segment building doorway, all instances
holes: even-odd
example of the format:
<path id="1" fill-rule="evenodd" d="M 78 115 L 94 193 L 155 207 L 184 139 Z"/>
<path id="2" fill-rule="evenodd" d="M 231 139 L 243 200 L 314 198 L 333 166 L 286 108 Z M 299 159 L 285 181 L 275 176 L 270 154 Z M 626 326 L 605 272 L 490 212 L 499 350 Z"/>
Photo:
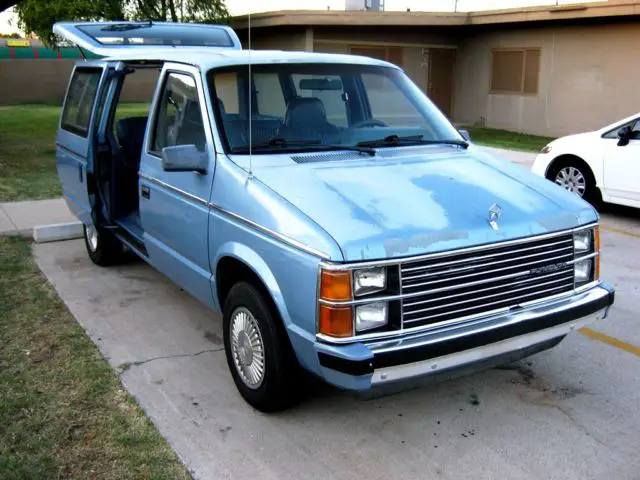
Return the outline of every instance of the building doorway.
<path id="1" fill-rule="evenodd" d="M 429 49 L 428 85 L 427 95 L 442 111 L 449 119 L 453 114 L 454 68 L 455 70 L 455 49 Z"/>

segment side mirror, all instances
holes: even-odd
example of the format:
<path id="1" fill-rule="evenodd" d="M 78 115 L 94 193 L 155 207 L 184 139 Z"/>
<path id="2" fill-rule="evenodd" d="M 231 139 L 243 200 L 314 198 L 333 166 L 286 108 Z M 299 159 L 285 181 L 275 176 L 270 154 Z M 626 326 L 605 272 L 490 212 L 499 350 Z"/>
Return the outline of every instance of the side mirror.
<path id="1" fill-rule="evenodd" d="M 460 129 L 458 130 L 462 137 L 468 142 L 469 142 L 472 140 L 468 131 L 464 129 Z"/>
<path id="2" fill-rule="evenodd" d="M 621 128 L 620 128 L 617 133 L 618 137 L 618 141 L 617 145 L 620 146 L 624 146 L 628 145 L 630 138 L 631 138 L 632 130 L 630 126 L 626 126 Z"/>
<path id="3" fill-rule="evenodd" d="M 207 152 L 202 152 L 194 145 L 178 145 L 162 148 L 162 166 L 164 171 L 173 172 L 197 172 L 202 174 L 206 174 L 208 163 L 208 156 Z"/>

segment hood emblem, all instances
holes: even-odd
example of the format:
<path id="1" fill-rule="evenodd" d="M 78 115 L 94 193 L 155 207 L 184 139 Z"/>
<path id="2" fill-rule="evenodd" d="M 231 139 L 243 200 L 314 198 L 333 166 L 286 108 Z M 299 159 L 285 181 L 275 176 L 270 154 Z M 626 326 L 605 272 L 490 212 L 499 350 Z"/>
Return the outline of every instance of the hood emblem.
<path id="1" fill-rule="evenodd" d="M 495 203 L 489 208 L 489 223 L 493 230 L 497 232 L 500 229 L 497 222 L 501 216 L 502 212 L 502 209 L 499 204 Z"/>

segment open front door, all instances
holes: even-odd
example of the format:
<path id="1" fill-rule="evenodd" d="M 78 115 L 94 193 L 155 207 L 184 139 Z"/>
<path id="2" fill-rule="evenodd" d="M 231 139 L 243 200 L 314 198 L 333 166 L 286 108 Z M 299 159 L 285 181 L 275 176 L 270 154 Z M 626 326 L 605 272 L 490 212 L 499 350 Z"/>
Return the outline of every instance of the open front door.
<path id="1" fill-rule="evenodd" d="M 217 25 L 189 24 L 145 21 L 147 22 L 60 22 L 53 25 L 53 32 L 82 48 L 102 57 L 116 57 L 122 54 L 129 54 L 135 50 L 142 57 L 156 49 L 177 49 L 185 47 L 207 47 L 227 49 L 241 49 L 241 43 L 235 32 L 229 26 Z"/>
<path id="2" fill-rule="evenodd" d="M 93 170 L 93 156 L 95 145 L 95 133 L 97 129 L 108 72 L 108 63 L 99 61 L 90 61 L 76 64 L 68 86 L 62 111 L 56 142 L 56 156 L 58 173 L 64 195 L 72 212 L 84 223 L 90 223 L 93 199 L 93 188 L 89 184 Z"/>

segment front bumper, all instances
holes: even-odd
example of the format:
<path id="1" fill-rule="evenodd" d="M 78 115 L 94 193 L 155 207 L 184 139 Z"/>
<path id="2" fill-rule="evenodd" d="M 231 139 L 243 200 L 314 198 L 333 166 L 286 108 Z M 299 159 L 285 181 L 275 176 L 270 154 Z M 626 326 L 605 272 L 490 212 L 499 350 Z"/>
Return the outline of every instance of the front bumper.
<path id="1" fill-rule="evenodd" d="M 532 173 L 542 177 L 546 177 L 546 173 L 551 163 L 555 157 L 548 153 L 546 154 L 541 154 L 537 155 L 532 165 L 531 169 Z"/>
<path id="2" fill-rule="evenodd" d="M 525 309 L 515 310 L 505 314 L 486 317 L 467 323 L 382 341 L 339 346 L 316 343 L 318 358 L 326 380 L 344 388 L 362 390 L 373 386 L 420 376 L 438 374 L 516 352 L 535 351 L 536 345 L 547 345 L 554 339 L 559 339 L 571 332 L 595 321 L 606 318 L 609 308 L 614 303 L 614 289 L 604 282 L 585 291 L 557 299 L 545 301 Z"/>

